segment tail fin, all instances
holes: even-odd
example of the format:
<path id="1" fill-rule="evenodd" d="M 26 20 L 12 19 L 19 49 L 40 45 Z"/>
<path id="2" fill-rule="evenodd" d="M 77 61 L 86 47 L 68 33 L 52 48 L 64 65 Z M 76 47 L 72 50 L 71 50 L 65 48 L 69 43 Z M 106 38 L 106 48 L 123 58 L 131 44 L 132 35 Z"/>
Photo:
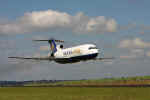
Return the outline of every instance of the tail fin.
<path id="1" fill-rule="evenodd" d="M 50 45 L 50 48 L 53 54 L 57 51 L 55 40 L 51 39 L 53 40 L 50 40 L 48 41 Z"/>
<path id="2" fill-rule="evenodd" d="M 52 56 L 57 50 L 55 41 L 56 42 L 65 42 L 62 40 L 50 39 L 43 39 L 45 40 L 41 39 L 39 40 L 32 40 L 35 41 L 48 41 L 49 45 L 50 43 L 50 48 L 52 52 Z"/>

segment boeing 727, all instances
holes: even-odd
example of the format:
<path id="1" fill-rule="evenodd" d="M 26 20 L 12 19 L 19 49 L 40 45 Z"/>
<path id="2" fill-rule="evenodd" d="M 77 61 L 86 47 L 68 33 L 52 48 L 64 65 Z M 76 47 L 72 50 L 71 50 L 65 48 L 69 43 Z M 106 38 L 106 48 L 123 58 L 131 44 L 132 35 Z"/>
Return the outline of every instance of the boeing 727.
<path id="1" fill-rule="evenodd" d="M 95 44 L 85 44 L 72 47 L 68 48 L 63 48 L 63 45 L 56 45 L 56 42 L 64 42 L 63 40 L 49 39 L 47 40 L 33 40 L 36 41 L 47 41 L 49 43 L 50 47 L 50 51 L 51 51 L 50 55 L 49 55 L 46 57 L 7 57 L 9 58 L 22 59 L 26 59 L 41 60 L 45 60 L 54 61 L 58 63 L 65 64 L 70 63 L 74 63 L 82 61 L 93 60 L 99 60 L 112 59 L 114 58 L 97 58 L 98 54 L 100 54 L 101 51 L 97 48 Z"/>

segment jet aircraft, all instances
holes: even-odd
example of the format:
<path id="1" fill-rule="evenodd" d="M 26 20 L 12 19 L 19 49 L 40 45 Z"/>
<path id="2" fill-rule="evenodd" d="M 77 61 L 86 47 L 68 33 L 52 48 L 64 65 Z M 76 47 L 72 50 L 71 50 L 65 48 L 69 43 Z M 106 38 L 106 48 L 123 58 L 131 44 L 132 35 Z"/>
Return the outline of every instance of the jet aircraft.
<path id="1" fill-rule="evenodd" d="M 32 40 L 35 41 L 47 41 L 49 43 L 50 47 L 50 55 L 49 55 L 46 57 L 7 57 L 9 58 L 22 59 L 26 59 L 41 60 L 45 60 L 54 61 L 61 64 L 74 63 L 82 61 L 94 60 L 98 61 L 108 59 L 113 59 L 113 57 L 107 58 L 97 58 L 98 54 L 102 53 L 101 52 L 100 49 L 97 48 L 95 44 L 84 44 L 75 46 L 68 48 L 64 48 L 62 44 L 60 45 L 56 45 L 56 42 L 62 43 L 64 42 L 63 40 L 49 39 L 47 40 Z"/>

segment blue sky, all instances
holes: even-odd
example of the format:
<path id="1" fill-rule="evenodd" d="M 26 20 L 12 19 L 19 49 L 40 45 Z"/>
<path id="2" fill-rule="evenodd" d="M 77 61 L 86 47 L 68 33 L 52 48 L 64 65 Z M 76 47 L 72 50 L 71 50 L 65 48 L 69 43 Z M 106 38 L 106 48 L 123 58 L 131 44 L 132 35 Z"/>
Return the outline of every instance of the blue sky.
<path id="1" fill-rule="evenodd" d="M 0 7 L 0 60 L 1 58 L 0 64 L 2 65 L 0 68 L 1 72 L 0 76 L 0 80 L 19 80 L 44 79 L 74 79 L 93 78 L 129 76 L 144 75 L 150 75 L 149 71 L 150 49 L 150 41 L 149 37 L 150 27 L 150 20 L 149 22 L 150 15 L 149 11 L 150 7 L 150 0 L 42 0 L 1 0 Z M 39 49 L 43 46 L 49 46 L 45 43 L 33 43 L 31 39 L 38 38 L 48 38 L 53 37 L 71 42 L 67 44 L 64 44 L 68 46 L 85 43 L 87 42 L 96 43 L 98 47 L 104 49 L 104 56 L 114 56 L 117 58 L 115 61 L 107 63 L 105 62 L 83 62 L 76 64 L 60 65 L 53 62 L 43 62 L 21 61 L 19 60 L 15 61 L 11 61 L 6 57 L 11 56 L 28 56 L 43 55 L 47 55 L 48 51 L 43 51 Z"/>
<path id="2" fill-rule="evenodd" d="M 25 12 L 41 10 L 45 10 L 50 9 L 68 12 L 68 13 L 73 14 L 77 13 L 78 12 L 83 12 L 89 16 L 111 16 L 117 18 L 121 21 L 120 23 L 126 21 L 124 22 L 131 20 L 137 20 L 141 19 L 141 21 L 148 22 L 144 20 L 146 20 L 150 16 L 148 12 L 149 12 L 150 7 L 149 6 L 150 1 L 148 0 L 109 0 L 110 1 L 104 0 L 93 0 L 95 1 L 87 0 L 74 0 L 76 1 L 70 0 L 43 0 L 45 1 L 29 0 L 23 1 L 17 0 L 9 1 L 11 0 L 9 0 L 1 1 L 1 3 L 0 9 L 1 13 L 0 16 L 4 17 L 15 18 L 18 16 L 22 16 L 24 13 Z M 124 20 L 120 20 L 121 19 L 126 19 Z M 146 19 L 145 18 L 146 16 Z"/>

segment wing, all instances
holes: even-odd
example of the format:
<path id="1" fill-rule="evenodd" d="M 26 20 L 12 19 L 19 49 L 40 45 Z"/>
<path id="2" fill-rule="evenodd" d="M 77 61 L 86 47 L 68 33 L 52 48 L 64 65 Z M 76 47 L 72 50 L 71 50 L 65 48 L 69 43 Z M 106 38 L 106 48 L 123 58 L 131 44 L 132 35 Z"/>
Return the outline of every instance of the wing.
<path id="1" fill-rule="evenodd" d="M 92 60 L 99 61 L 111 61 L 116 58 L 112 57 L 108 57 L 106 58 L 96 58 Z"/>
<path id="2" fill-rule="evenodd" d="M 9 57 L 7 58 L 11 58 L 14 59 L 12 58 L 17 59 L 23 59 L 21 60 L 25 59 L 38 60 L 47 60 L 51 61 L 55 59 L 52 57 Z"/>

